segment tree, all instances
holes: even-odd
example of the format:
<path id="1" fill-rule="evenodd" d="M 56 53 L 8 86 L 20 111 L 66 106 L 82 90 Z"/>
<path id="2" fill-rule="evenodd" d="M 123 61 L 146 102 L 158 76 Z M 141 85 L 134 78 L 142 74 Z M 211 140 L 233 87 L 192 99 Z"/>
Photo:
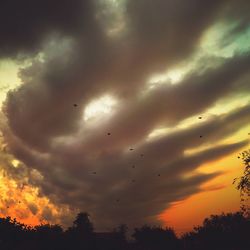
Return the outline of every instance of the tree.
<path id="1" fill-rule="evenodd" d="M 187 234 L 182 238 L 185 243 L 186 249 L 194 250 L 198 249 L 209 250 L 223 250 L 221 249 L 233 250 L 237 249 L 244 250 L 250 249 L 250 241 L 249 237 L 250 225 L 250 221 L 240 212 L 235 213 L 231 213 L 218 215 L 212 215 L 208 218 L 203 221 L 203 225 L 194 228 L 193 232 Z"/>
<path id="2" fill-rule="evenodd" d="M 76 250 L 81 249 L 87 249 L 85 250 L 93 249 L 94 244 L 94 240 L 93 225 L 90 220 L 89 218 L 89 214 L 84 212 L 80 212 L 76 217 L 76 218 L 73 223 L 73 226 L 69 228 L 68 229 L 65 234 L 68 247 L 67 249 L 72 249 Z"/>
<path id="3" fill-rule="evenodd" d="M 73 226 L 75 230 L 82 233 L 82 234 L 86 234 L 88 235 L 93 233 L 93 225 L 90 220 L 89 217 L 90 217 L 88 213 L 82 212 L 78 214 L 74 222 L 73 221 Z"/>
<path id="4" fill-rule="evenodd" d="M 114 230 L 114 234 L 115 232 L 118 236 L 119 235 L 120 240 L 125 241 L 126 241 L 126 235 L 128 231 L 128 226 L 125 224 L 121 224 L 116 228 Z"/>
<path id="5" fill-rule="evenodd" d="M 35 248 L 39 250 L 46 249 L 61 250 L 63 245 L 63 230 L 61 226 L 59 225 L 42 224 L 42 225 L 35 226 L 33 230 L 35 242 Z"/>
<path id="6" fill-rule="evenodd" d="M 244 170 L 243 175 L 239 178 L 235 178 L 233 183 L 236 183 L 236 188 L 240 191 L 241 201 L 241 208 L 245 216 L 248 216 L 246 217 L 250 218 L 250 207 L 249 203 L 250 191 L 250 150 L 248 150 L 241 153 L 241 156 L 238 157 L 242 159 L 244 166 Z"/>
<path id="7" fill-rule="evenodd" d="M 164 229 L 160 227 L 151 227 L 146 225 L 140 228 L 135 228 L 135 232 L 132 236 L 134 237 L 136 245 L 141 249 L 146 250 L 162 250 L 169 249 L 173 250 L 178 249 L 179 245 L 179 242 L 177 237 L 173 229 L 169 228 Z"/>
<path id="8" fill-rule="evenodd" d="M 20 245 L 23 240 L 26 239 L 26 234 L 28 227 L 27 227 L 23 224 L 16 221 L 16 219 L 11 219 L 11 217 L 7 217 L 5 218 L 0 218 L 0 249 L 20 249 Z"/>

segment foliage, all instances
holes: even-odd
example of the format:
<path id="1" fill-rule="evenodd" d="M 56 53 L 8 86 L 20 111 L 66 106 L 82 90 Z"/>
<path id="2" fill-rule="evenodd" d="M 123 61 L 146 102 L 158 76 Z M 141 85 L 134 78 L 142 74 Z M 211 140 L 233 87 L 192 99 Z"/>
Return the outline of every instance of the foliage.
<path id="1" fill-rule="evenodd" d="M 73 223 L 73 227 L 78 231 L 82 232 L 84 234 L 91 234 L 93 231 L 93 226 L 89 218 L 90 217 L 88 213 L 79 213 L 76 218 L 74 222 Z"/>
<path id="2" fill-rule="evenodd" d="M 236 183 L 236 188 L 240 191 L 241 199 L 241 208 L 243 212 L 245 215 L 246 216 L 250 218 L 250 207 L 249 203 L 250 191 L 250 150 L 248 150 L 241 153 L 241 156 L 238 157 L 242 159 L 244 166 L 244 170 L 243 175 L 239 178 L 235 178 L 233 183 Z"/>
<path id="3" fill-rule="evenodd" d="M 245 250 L 250 249 L 250 240 L 249 236 L 250 228 L 250 221 L 244 216 L 242 212 L 238 212 L 236 213 L 232 213 L 217 215 L 212 215 L 204 220 L 202 226 L 195 227 L 193 231 L 184 235 L 183 238 L 183 242 L 185 242 L 186 248 L 192 250 L 198 249 L 211 250 L 221 250 L 223 249 L 228 250 L 232 250 L 236 249 Z"/>
<path id="4" fill-rule="evenodd" d="M 178 248 L 178 240 L 173 229 L 169 228 L 164 229 L 160 227 L 151 227 L 146 225 L 141 228 L 135 228 L 135 231 L 133 235 L 132 235 L 140 248 L 150 250 L 162 250 L 167 248 L 165 247 L 168 247 L 173 250 Z"/>
<path id="5" fill-rule="evenodd" d="M 129 242 L 125 236 L 128 229 L 126 225 L 122 225 L 110 232 L 94 232 L 92 223 L 87 213 L 82 213 L 78 214 L 72 226 L 65 231 L 58 225 L 43 224 L 32 228 L 13 220 L 9 217 L 5 218 L 0 218 L 0 249 L 7 250 L 45 250 L 133 250 L 211 250 L 250 250 L 250 240 L 249 236 L 250 228 L 250 220 L 244 216 L 242 212 L 234 213 L 217 215 L 213 215 L 203 221 L 202 225 L 194 228 L 191 232 L 187 233 L 179 239 L 172 228 L 153 227 L 146 225 L 139 228 L 135 228 L 132 236 L 134 240 Z"/>

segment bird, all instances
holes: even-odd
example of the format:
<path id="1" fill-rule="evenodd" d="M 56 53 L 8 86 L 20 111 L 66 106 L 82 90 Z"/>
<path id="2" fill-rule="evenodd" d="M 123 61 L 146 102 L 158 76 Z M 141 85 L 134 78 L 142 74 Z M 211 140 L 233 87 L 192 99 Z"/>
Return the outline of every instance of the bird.
<path id="1" fill-rule="evenodd" d="M 135 149 L 131 148 L 130 147 L 130 151 L 133 151 Z"/>
<path id="2" fill-rule="evenodd" d="M 200 139 L 201 138 L 204 136 L 200 135 Z"/>
<path id="3" fill-rule="evenodd" d="M 74 108 L 75 107 L 79 106 L 77 104 L 73 104 Z"/>
<path id="4" fill-rule="evenodd" d="M 159 177 L 162 175 L 158 174 L 158 178 Z"/>
<path id="5" fill-rule="evenodd" d="M 199 118 L 198 116 L 198 119 L 202 119 L 201 115 Z"/>
<path id="6" fill-rule="evenodd" d="M 111 135 L 110 131 L 108 134 L 107 132 L 107 135 Z"/>

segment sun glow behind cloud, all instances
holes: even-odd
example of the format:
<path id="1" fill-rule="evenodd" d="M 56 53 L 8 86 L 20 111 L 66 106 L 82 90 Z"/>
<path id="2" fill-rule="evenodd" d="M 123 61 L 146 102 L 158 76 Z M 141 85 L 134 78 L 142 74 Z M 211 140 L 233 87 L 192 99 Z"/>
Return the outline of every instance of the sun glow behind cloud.
<path id="1" fill-rule="evenodd" d="M 114 98 L 108 95 L 106 95 L 90 102 L 86 107 L 84 111 L 84 121 L 92 121 L 96 119 L 100 119 L 100 118 L 112 115 L 112 113 L 117 102 Z"/>

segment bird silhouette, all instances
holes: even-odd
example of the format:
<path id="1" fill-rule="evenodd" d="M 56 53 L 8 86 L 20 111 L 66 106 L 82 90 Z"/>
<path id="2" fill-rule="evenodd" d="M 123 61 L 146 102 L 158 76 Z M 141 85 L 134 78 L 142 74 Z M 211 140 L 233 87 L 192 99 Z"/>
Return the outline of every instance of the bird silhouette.
<path id="1" fill-rule="evenodd" d="M 107 133 L 107 135 L 111 135 L 111 133 Z"/>
<path id="2" fill-rule="evenodd" d="M 201 115 L 199 118 L 198 116 L 198 119 L 202 119 Z"/>
<path id="3" fill-rule="evenodd" d="M 77 104 L 73 104 L 74 108 L 75 107 L 79 106 Z"/>
<path id="4" fill-rule="evenodd" d="M 130 151 L 133 151 L 135 149 L 131 148 L 130 147 Z"/>

